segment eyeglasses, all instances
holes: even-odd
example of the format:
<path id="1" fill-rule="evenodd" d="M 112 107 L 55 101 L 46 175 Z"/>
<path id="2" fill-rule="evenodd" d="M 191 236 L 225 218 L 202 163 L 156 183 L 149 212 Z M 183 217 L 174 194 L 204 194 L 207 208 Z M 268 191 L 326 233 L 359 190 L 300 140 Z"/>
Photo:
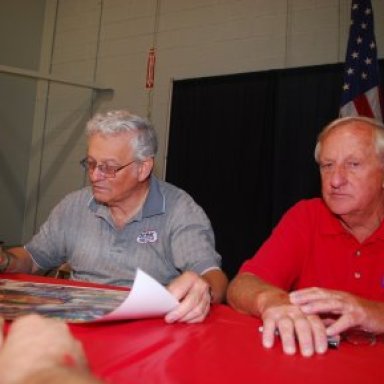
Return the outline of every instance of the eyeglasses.
<path id="1" fill-rule="evenodd" d="M 87 171 L 92 173 L 95 171 L 96 167 L 105 177 L 112 178 L 116 177 L 116 173 L 136 162 L 136 160 L 134 160 L 124 165 L 120 166 L 109 165 L 104 163 L 99 164 L 95 161 L 90 160 L 87 158 L 85 158 L 80 161 L 81 166 Z"/>

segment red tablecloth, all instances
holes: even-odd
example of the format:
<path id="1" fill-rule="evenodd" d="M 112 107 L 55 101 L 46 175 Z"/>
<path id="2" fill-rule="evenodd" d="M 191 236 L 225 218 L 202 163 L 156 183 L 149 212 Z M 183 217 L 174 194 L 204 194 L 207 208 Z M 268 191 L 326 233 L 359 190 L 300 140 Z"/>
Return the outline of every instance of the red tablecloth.
<path id="1" fill-rule="evenodd" d="M 279 343 L 271 350 L 264 349 L 261 345 L 261 339 L 258 329 L 260 320 L 237 313 L 227 306 L 217 305 L 212 307 L 211 313 L 204 323 L 195 325 L 181 324 L 168 325 L 161 319 L 153 319 L 86 324 L 70 324 L 73 334 L 82 341 L 93 372 L 108 383 L 124 384 L 135 383 L 177 384 L 232 383 L 265 383 L 272 384 L 292 382 L 296 384 L 384 383 L 384 344 L 378 343 L 371 346 L 355 346 L 344 342 L 338 350 L 330 350 L 324 355 L 307 358 L 299 356 L 287 356 L 282 353 Z M 16 275 L 17 279 L 28 279 L 22 275 Z"/>

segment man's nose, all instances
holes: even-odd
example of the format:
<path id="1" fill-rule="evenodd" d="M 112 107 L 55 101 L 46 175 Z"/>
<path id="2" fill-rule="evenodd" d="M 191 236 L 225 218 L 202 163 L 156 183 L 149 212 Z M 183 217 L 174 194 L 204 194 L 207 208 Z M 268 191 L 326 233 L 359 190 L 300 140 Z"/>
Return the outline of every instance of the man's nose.
<path id="1" fill-rule="evenodd" d="M 345 168 L 342 166 L 335 166 L 330 175 L 330 185 L 335 188 L 337 188 L 345 184 L 347 180 L 347 176 Z"/>
<path id="2" fill-rule="evenodd" d="M 90 169 L 89 172 L 89 177 L 90 181 L 96 181 L 105 179 L 105 175 L 97 166 L 93 169 Z"/>

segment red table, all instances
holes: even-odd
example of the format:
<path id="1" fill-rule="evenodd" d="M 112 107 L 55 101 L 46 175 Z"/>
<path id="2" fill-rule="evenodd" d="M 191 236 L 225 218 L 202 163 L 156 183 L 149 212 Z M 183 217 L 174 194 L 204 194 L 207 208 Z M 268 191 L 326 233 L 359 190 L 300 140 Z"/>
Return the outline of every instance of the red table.
<path id="1" fill-rule="evenodd" d="M 299 356 L 287 356 L 282 353 L 279 343 L 271 350 L 263 349 L 258 330 L 260 320 L 237 313 L 227 306 L 217 305 L 212 307 L 211 313 L 204 323 L 195 325 L 181 324 L 168 325 L 161 319 L 153 319 L 99 323 L 74 324 L 70 325 L 73 334 L 82 341 L 93 372 L 108 383 L 124 384 L 135 383 L 177 384 L 232 383 L 264 383 L 273 384 L 289 382 L 310 384 L 353 383 L 384 383 L 384 344 L 380 343 L 370 346 L 343 343 L 338 350 L 330 350 L 324 355 L 307 358 Z M 32 280 L 31 276 L 15 275 L 15 279 Z M 35 282 L 42 278 L 32 277 Z M 12 275 L 2 275 L 7 278 Z M 52 282 L 57 280 L 43 280 Z"/>

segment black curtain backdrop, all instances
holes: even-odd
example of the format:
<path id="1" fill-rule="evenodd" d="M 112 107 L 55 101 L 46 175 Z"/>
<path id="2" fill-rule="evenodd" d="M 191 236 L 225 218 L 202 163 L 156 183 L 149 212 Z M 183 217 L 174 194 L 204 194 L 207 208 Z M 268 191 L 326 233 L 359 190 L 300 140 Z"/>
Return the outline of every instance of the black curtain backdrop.
<path id="1" fill-rule="evenodd" d="M 328 65 L 186 80 L 174 81 L 167 163 L 166 180 L 186 190 L 204 208 L 212 223 L 216 238 L 216 248 L 223 258 L 223 268 L 229 277 L 233 277 L 245 259 L 251 257 L 270 233 L 273 227 L 288 208 L 300 199 L 318 196 L 320 192 L 319 176 L 313 153 L 317 135 L 323 126 L 338 116 L 340 95 L 342 82 L 343 64 Z"/>

